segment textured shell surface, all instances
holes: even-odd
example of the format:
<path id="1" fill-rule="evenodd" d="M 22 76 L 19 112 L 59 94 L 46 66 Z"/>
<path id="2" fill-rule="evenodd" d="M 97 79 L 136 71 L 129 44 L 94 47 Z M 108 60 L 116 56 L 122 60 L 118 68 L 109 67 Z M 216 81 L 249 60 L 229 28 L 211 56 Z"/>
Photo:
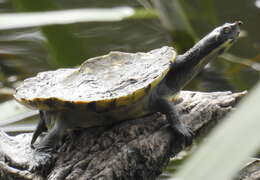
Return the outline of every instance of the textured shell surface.
<path id="1" fill-rule="evenodd" d="M 157 80 L 165 76 L 169 69 L 170 63 L 176 59 L 176 53 L 172 47 L 165 47 L 167 46 L 144 53 L 140 52 L 136 53 L 112 52 L 106 55 L 89 59 L 77 68 L 66 68 L 53 71 L 49 71 L 38 73 L 37 76 L 24 80 L 21 86 L 16 89 L 15 98 L 22 103 L 35 108 L 40 108 L 42 102 L 52 99 L 52 101 L 67 102 L 78 104 L 87 104 L 91 102 L 99 102 L 116 99 L 129 96 L 131 94 L 135 97 L 134 93 L 144 89 Z M 146 95 L 141 93 L 141 96 Z"/>

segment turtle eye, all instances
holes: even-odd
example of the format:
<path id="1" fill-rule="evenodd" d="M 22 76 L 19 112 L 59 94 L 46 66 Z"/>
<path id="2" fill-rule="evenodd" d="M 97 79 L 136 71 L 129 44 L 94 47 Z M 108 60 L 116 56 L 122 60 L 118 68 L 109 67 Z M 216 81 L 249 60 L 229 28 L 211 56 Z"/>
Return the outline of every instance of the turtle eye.
<path id="1" fill-rule="evenodd" d="M 231 29 L 230 27 L 225 27 L 223 30 L 224 33 L 226 34 L 230 33 Z"/>

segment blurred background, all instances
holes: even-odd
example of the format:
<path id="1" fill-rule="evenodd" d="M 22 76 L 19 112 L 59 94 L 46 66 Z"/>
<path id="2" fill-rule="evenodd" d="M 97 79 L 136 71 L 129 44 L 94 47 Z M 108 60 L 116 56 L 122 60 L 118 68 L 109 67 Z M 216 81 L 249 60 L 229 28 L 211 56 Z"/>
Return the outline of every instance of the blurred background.
<path id="1" fill-rule="evenodd" d="M 107 22 L 103 16 L 105 21 L 72 23 L 64 25 L 50 25 L 39 27 L 20 28 L 19 26 L 9 29 L 2 28 L 0 24 L 0 125 L 5 131 L 14 133 L 34 130 L 37 112 L 29 110 L 17 104 L 12 97 L 15 88 L 26 78 L 35 75 L 39 72 L 64 67 L 71 67 L 79 65 L 86 59 L 105 54 L 111 51 L 123 51 L 127 52 L 148 51 L 165 45 L 174 47 L 181 54 L 191 47 L 194 43 L 216 27 L 225 23 L 239 20 L 243 22 L 240 38 L 228 52 L 209 64 L 185 89 L 189 90 L 206 91 L 235 91 L 250 90 L 259 81 L 260 73 L 260 0 L 190 0 L 186 1 L 178 0 L 75 0 L 37 0 L 0 0 L 0 15 L 6 13 L 30 12 L 93 8 L 103 8 L 128 7 L 133 10 L 132 14 L 126 16 L 120 20 Z M 160 179 L 167 179 L 168 175 L 178 167 L 178 162 L 176 161 L 170 165 Z M 7 23 L 15 24 L 15 19 Z M 24 24 L 29 23 L 25 20 L 20 20 Z M 47 19 L 54 19 L 50 14 Z"/>

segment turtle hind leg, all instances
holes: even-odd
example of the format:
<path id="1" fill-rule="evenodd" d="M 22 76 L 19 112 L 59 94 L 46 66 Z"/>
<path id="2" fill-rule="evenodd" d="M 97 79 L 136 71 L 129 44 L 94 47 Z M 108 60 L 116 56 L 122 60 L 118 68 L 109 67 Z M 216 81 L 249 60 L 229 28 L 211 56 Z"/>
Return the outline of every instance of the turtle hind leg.
<path id="1" fill-rule="evenodd" d="M 35 131 L 34 131 L 31 141 L 31 148 L 35 149 L 33 148 L 35 148 L 33 144 L 34 144 L 34 143 L 42 132 L 46 132 L 47 130 L 46 122 L 45 117 L 46 119 L 45 114 L 44 112 L 40 110 L 39 113 L 40 118 Z"/>
<path id="2" fill-rule="evenodd" d="M 168 121 L 171 127 L 174 131 L 176 133 L 180 136 L 185 144 L 185 145 L 189 146 L 188 145 L 192 144 L 193 134 L 193 132 L 181 122 L 180 117 L 180 116 L 176 110 L 175 106 L 166 99 L 158 99 L 156 104 L 157 108 L 161 113 L 165 114 Z"/>
<path id="3" fill-rule="evenodd" d="M 54 161 L 55 153 L 56 155 L 55 151 L 59 144 L 67 127 L 66 128 L 66 124 L 60 122 L 60 119 L 57 119 L 54 126 L 50 131 L 35 148 L 35 149 L 31 163 L 29 169 L 32 172 L 40 172 L 44 175 L 48 169 L 50 169 Z"/>

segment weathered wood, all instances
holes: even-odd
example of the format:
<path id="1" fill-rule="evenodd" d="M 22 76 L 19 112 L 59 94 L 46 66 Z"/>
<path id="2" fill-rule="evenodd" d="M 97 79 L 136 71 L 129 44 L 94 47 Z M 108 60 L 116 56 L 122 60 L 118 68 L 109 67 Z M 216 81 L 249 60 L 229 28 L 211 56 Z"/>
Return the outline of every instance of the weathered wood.
<path id="1" fill-rule="evenodd" d="M 32 151 L 29 145 L 31 134 L 21 134 L 13 137 L 7 136 L 4 132 L 0 132 L 0 178 L 9 179 L 44 179 L 59 180 L 68 179 L 115 180 L 153 180 L 159 175 L 167 164 L 171 156 L 173 156 L 184 148 L 184 144 L 177 134 L 172 131 L 163 115 L 158 113 L 140 119 L 125 121 L 119 124 L 107 127 L 98 127 L 86 129 L 79 129 L 68 133 L 58 153 L 57 158 L 52 167 L 48 170 L 45 169 L 43 175 L 31 173 L 27 170 L 32 156 Z M 209 93 L 182 91 L 180 95 L 182 100 L 178 102 L 178 110 L 185 124 L 191 128 L 195 133 L 195 137 L 202 132 L 207 130 L 233 108 L 234 104 L 246 93 L 216 92 Z"/>
<path id="2" fill-rule="evenodd" d="M 260 159 L 254 158 L 256 159 L 251 159 L 251 161 L 247 164 L 246 165 L 239 173 L 234 179 L 235 180 L 259 180 L 260 178 Z"/>

